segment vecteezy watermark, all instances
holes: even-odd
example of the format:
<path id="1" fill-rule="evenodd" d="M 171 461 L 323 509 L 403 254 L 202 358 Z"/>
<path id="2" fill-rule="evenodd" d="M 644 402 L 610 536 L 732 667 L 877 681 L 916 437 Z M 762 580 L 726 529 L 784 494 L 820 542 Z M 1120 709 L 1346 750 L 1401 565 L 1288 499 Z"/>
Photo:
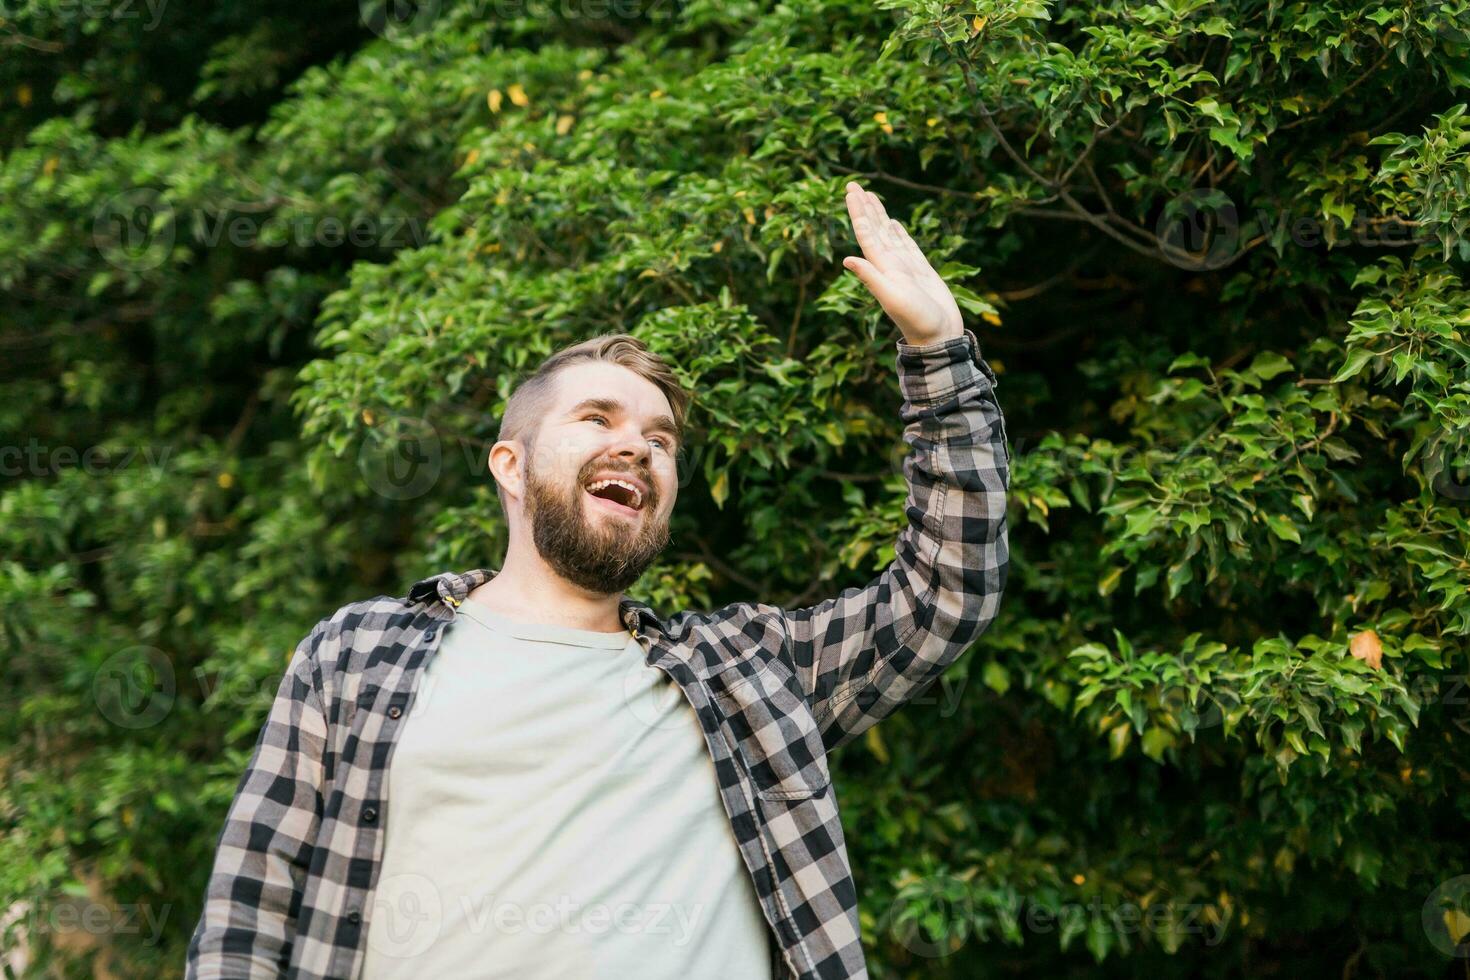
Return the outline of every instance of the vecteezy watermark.
<path id="1" fill-rule="evenodd" d="M 464 4 L 456 4 L 456 14 L 478 23 L 497 23 L 528 16 L 546 17 L 566 22 L 580 20 L 595 21 L 632 20 L 649 16 L 668 5 L 668 0 L 472 0 Z M 431 28 L 444 7 L 442 0 L 360 0 L 359 11 L 364 26 L 378 36 L 396 43 L 424 34 Z"/>
<path id="2" fill-rule="evenodd" d="M 55 475 L 67 469 L 80 468 L 84 473 L 94 476 L 128 468 L 140 462 L 151 469 L 159 469 L 166 465 L 173 447 L 131 446 L 110 447 L 94 446 L 80 448 L 73 446 L 48 446 L 31 437 L 24 446 L 0 446 L 0 476 L 9 477 L 25 476 L 40 477 Z"/>
<path id="3" fill-rule="evenodd" d="M 447 459 L 453 460 L 457 453 L 446 450 L 438 428 L 426 418 L 365 410 L 362 414 L 366 429 L 358 449 L 357 466 L 370 490 L 393 500 L 414 499 L 430 492 L 444 473 Z M 559 472 L 561 456 L 572 451 L 573 442 L 547 437 L 536 440 L 527 461 L 533 472 Z M 464 465 L 463 473 L 473 478 L 491 481 L 488 459 L 489 446 L 479 439 L 453 439 Z M 715 446 L 694 445 L 680 448 L 675 458 L 678 488 L 686 487 L 698 472 L 705 454 L 716 450 Z"/>
<path id="4" fill-rule="evenodd" d="M 7 928 L 18 928 L 25 937 L 83 934 L 93 936 L 142 936 L 146 946 L 158 946 L 166 920 L 173 909 L 171 903 L 157 906 L 147 903 L 124 903 L 115 905 L 80 899 L 62 899 L 57 901 L 32 905 L 13 923 L 7 924 Z"/>
<path id="5" fill-rule="evenodd" d="M 1224 192 L 1217 189 L 1194 189 L 1167 202 L 1156 223 L 1155 236 L 1166 259 L 1179 267 L 1194 270 L 1206 270 L 1222 267 L 1234 259 L 1238 250 L 1240 235 L 1240 224 L 1234 203 Z"/>
<path id="6" fill-rule="evenodd" d="M 141 28 L 146 33 L 157 28 L 168 0 L 51 0 L 41 8 L 41 13 L 23 10 L 30 5 L 9 0 L 0 0 L 0 20 L 17 21 L 22 13 L 28 13 L 32 19 L 52 24 L 70 24 L 108 20 L 113 21 L 136 21 L 148 18 Z"/>
<path id="7" fill-rule="evenodd" d="M 453 901 L 453 921 L 476 936 L 491 931 L 498 935 L 547 935 L 556 934 L 599 936 L 611 933 L 665 936 L 668 945 L 682 948 L 691 942 L 704 911 L 703 904 L 606 902 L 582 903 L 563 893 L 553 901 L 522 902 L 498 899 L 492 895 L 460 895 Z M 368 944 L 373 951 L 385 957 L 403 958 L 419 956 L 437 942 L 446 918 L 444 898 L 432 879 L 420 874 L 404 873 L 385 877 L 374 891 L 370 906 Z"/>
<path id="8" fill-rule="evenodd" d="M 1076 935 L 1099 928 L 1118 935 L 1163 934 L 1178 936 L 1199 936 L 1204 947 L 1214 947 L 1223 942 L 1230 918 L 1229 910 L 1217 911 L 1215 906 L 1193 903 L 1154 902 L 1145 907 L 1133 902 L 1110 903 L 1094 898 L 1085 903 L 1073 902 L 1063 903 L 1055 909 L 1029 903 L 1022 921 L 1026 929 L 1035 933 L 1047 933 L 1057 930 Z"/>
<path id="9" fill-rule="evenodd" d="M 1463 503 L 1470 500 L 1470 465 L 1461 464 L 1457 465 L 1456 456 L 1447 446 L 1442 446 L 1436 454 L 1425 461 L 1426 472 L 1432 474 L 1431 486 L 1435 493 L 1448 499 Z"/>
<path id="10" fill-rule="evenodd" d="M 438 480 L 442 467 L 442 449 L 436 428 L 427 420 L 410 416 L 390 416 L 368 429 L 359 450 L 357 465 L 367 485 L 378 494 L 392 500 L 404 500 L 416 498 L 428 492 Z"/>
<path id="11" fill-rule="evenodd" d="M 1181 268 L 1198 271 L 1222 268 L 1240 256 L 1242 237 L 1255 233 L 1271 241 L 1287 241 L 1299 247 L 1314 248 L 1322 244 L 1345 241 L 1365 247 L 1405 247 L 1432 241 L 1436 237 L 1410 219 L 1394 215 L 1372 217 L 1355 208 L 1352 218 L 1339 229 L 1314 214 L 1297 214 L 1285 209 L 1257 208 L 1251 215 L 1244 214 L 1223 190 L 1198 188 L 1168 200 L 1156 222 L 1155 235 L 1164 259 Z"/>
<path id="12" fill-rule="evenodd" d="M 441 8 L 440 0 L 359 0 L 359 12 L 363 25 L 373 33 L 387 40 L 396 42 L 420 35 L 427 31 L 437 18 Z"/>
<path id="13" fill-rule="evenodd" d="M 1441 883 L 1430 894 L 1421 909 L 1421 920 L 1426 935 L 1433 946 L 1448 957 L 1470 960 L 1470 875 L 1461 875 Z"/>
<path id="14" fill-rule="evenodd" d="M 106 262 L 125 271 L 141 272 L 156 268 L 164 263 L 171 254 L 176 232 L 176 217 L 172 208 L 159 192 L 151 188 L 137 188 L 110 198 L 95 215 L 93 225 L 93 241 Z"/>
<path id="15" fill-rule="evenodd" d="M 120 651 L 107 658 L 95 674 L 93 680 L 93 697 L 99 711 L 109 722 L 128 729 L 142 729 L 156 724 L 164 718 L 172 708 L 176 693 L 175 675 L 171 661 L 162 651 L 150 646 L 138 645 Z"/>
<path id="16" fill-rule="evenodd" d="M 1006 932 L 1024 931 L 1039 935 L 1059 932 L 1065 937 L 1100 931 L 1118 935 L 1167 935 L 1171 937 L 1197 936 L 1206 948 L 1223 943 L 1231 912 L 1207 904 L 1158 901 L 1145 905 L 1127 901 L 1107 902 L 1098 897 L 1051 906 L 1033 902 L 1020 895 L 977 897 L 973 883 L 948 873 L 904 888 L 879 919 L 878 930 L 893 935 L 907 951 L 926 958 L 941 958 L 959 951 L 971 937 L 989 930 L 991 919 Z"/>
<path id="17" fill-rule="evenodd" d="M 237 248 L 295 246 L 300 248 L 315 247 L 399 248 L 424 246 L 428 239 L 426 225 L 416 217 L 403 215 L 378 217 L 358 214 L 347 218 L 329 214 L 299 214 L 286 217 L 257 202 L 224 202 L 209 208 L 195 208 L 180 212 L 155 188 L 137 188 L 110 198 L 96 213 L 93 224 L 93 242 L 107 262 L 117 268 L 140 273 L 164 265 L 181 236 L 196 245 L 212 249 L 224 243 Z"/>

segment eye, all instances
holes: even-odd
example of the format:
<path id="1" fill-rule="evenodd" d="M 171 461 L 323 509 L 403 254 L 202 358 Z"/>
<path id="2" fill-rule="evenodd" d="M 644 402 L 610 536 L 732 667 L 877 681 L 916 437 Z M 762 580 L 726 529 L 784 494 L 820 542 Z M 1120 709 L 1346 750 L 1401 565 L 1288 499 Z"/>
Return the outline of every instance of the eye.
<path id="1" fill-rule="evenodd" d="M 602 420 L 603 422 L 607 422 L 607 420 L 604 416 L 600 415 L 592 415 L 588 416 L 586 420 Z"/>
<path id="2" fill-rule="evenodd" d="M 661 448 L 668 452 L 668 445 L 662 437 L 654 437 L 652 441 L 657 442 Z"/>

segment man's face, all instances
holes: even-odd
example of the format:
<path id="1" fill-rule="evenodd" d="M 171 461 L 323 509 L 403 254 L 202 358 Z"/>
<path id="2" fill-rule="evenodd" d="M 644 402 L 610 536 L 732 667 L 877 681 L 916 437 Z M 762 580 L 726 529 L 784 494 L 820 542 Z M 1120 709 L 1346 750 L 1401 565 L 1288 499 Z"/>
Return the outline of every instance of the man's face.
<path id="1" fill-rule="evenodd" d="M 669 520 L 677 492 L 676 446 L 669 401 L 655 385 L 619 364 L 581 363 L 565 368 L 556 377 L 556 392 L 526 460 L 524 506 L 538 553 L 561 577 L 594 593 L 620 594 L 633 584 L 669 543 Z M 604 483 L 611 479 L 619 479 L 628 487 Z"/>

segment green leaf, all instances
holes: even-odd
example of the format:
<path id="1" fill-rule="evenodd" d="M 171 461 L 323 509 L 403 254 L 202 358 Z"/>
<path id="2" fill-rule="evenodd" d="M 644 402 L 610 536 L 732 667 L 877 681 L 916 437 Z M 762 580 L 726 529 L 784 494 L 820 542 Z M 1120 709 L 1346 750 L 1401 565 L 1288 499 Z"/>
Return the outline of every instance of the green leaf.
<path id="1" fill-rule="evenodd" d="M 1011 685 L 1009 673 L 1005 667 L 996 661 L 988 661 L 985 665 L 982 672 L 982 679 L 986 686 L 1002 696 L 1008 691 Z"/>

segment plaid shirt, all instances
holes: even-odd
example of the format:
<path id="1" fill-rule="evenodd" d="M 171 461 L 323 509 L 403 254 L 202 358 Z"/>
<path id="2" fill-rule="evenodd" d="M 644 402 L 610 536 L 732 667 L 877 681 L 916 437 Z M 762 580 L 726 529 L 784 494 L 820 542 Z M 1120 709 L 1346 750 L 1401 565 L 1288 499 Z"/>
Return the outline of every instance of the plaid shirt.
<path id="1" fill-rule="evenodd" d="M 666 672 L 689 700 L 704 732 L 731 828 L 770 928 L 773 976 L 785 980 L 867 978 L 859 928 L 858 901 L 826 755 L 883 719 L 933 681 L 993 622 L 1007 575 L 1006 493 L 1009 482 L 1004 423 L 993 393 L 995 379 L 968 327 L 961 337 L 925 345 L 896 343 L 909 496 L 893 563 L 871 582 L 804 609 L 743 601 L 711 612 L 684 611 L 661 621 L 648 605 L 623 597 L 620 618 L 646 651 L 646 665 Z M 388 800 L 386 773 L 422 671 L 468 593 L 496 573 L 485 569 L 439 575 L 417 583 L 404 598 L 379 597 L 346 606 L 319 623 L 296 649 L 228 813 L 186 966 L 189 978 L 261 977 L 357 978 L 361 970 L 373 893 L 382 858 L 385 822 L 402 802 Z"/>

